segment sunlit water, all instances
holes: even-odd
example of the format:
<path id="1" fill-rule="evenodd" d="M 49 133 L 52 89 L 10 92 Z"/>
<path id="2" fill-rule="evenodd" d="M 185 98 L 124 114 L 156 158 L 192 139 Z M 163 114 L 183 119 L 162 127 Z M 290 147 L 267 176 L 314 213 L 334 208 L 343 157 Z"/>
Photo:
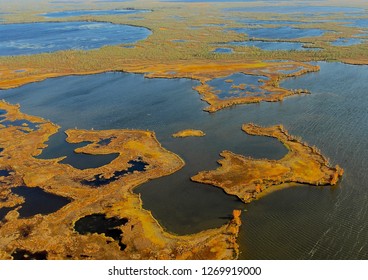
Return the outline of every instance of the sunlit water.
<path id="1" fill-rule="evenodd" d="M 0 32 L 1 36 L 0 45 L 0 56 L 21 55 L 35 54 L 40 53 L 71 49 L 79 49 L 83 50 L 100 48 L 105 45 L 114 45 L 126 43 L 134 43 L 145 38 L 151 34 L 151 31 L 142 27 L 115 24 L 103 22 L 81 22 L 55 22 L 33 23 L 7 24 L 0 24 Z"/>

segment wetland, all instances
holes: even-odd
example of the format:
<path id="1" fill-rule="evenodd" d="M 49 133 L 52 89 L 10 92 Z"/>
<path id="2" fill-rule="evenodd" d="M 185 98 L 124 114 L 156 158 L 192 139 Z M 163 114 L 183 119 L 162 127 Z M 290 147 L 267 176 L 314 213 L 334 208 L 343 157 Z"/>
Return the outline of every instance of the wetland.
<path id="1" fill-rule="evenodd" d="M 368 164 L 366 92 L 368 69 L 367 62 L 367 40 L 356 34 L 364 34 L 364 7 L 284 6 L 252 7 L 252 3 L 213 1 L 162 1 L 167 3 L 155 4 L 148 0 L 138 4 L 121 1 L 103 1 L 108 3 L 105 10 L 87 10 L 83 4 L 74 4 L 64 11 L 53 8 L 28 14 L 33 22 L 17 22 L 18 14 L 4 13 L 5 24 L 0 25 L 9 38 L 0 44 L 0 187 L 0 259 L 364 259 L 368 258 L 368 231 L 365 183 L 368 179 L 364 168 Z M 198 9 L 211 16 L 201 18 L 190 13 Z M 315 23 L 305 20 L 309 14 L 318 18 Z M 47 22 L 47 16 L 56 22 Z M 176 10 L 171 7 L 187 7 Z"/>

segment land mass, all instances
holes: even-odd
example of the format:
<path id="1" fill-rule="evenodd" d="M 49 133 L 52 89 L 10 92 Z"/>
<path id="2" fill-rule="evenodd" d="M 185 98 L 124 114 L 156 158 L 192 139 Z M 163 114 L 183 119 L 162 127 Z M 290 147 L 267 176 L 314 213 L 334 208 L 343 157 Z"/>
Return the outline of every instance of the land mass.
<path id="1" fill-rule="evenodd" d="M 199 130 L 190 129 L 186 129 L 173 134 L 172 136 L 175 138 L 195 137 L 201 137 L 205 136 L 205 133 L 203 131 Z"/>
<path id="2" fill-rule="evenodd" d="M 248 203 L 257 198 L 267 189 L 277 188 L 284 184 L 293 183 L 297 183 L 321 186 L 324 185 L 335 185 L 343 174 L 343 169 L 338 166 L 331 167 L 328 161 L 320 152 L 316 147 L 312 147 L 302 141 L 296 137 L 289 135 L 282 125 L 267 127 L 261 127 L 251 123 L 243 125 L 242 130 L 250 135 L 257 135 L 261 136 L 274 137 L 284 144 L 288 151 L 287 155 L 279 160 L 255 159 L 235 154 L 229 151 L 223 151 L 220 155 L 224 158 L 219 161 L 220 167 L 215 170 L 201 172 L 191 178 L 195 182 L 210 184 L 223 189 L 226 193 L 235 195 L 245 202 Z"/>
<path id="3" fill-rule="evenodd" d="M 139 195 L 132 193 L 135 187 L 149 180 L 171 174 L 185 165 L 181 158 L 161 147 L 153 132 L 136 130 L 118 130 L 92 131 L 72 129 L 66 132 L 68 136 L 67 141 L 75 143 L 88 141 L 89 144 L 76 150 L 77 153 L 100 154 L 119 153 L 118 157 L 110 163 L 99 168 L 80 170 L 69 165 L 60 163 L 62 158 L 45 160 L 34 158 L 41 152 L 50 136 L 57 132 L 59 127 L 52 123 L 41 118 L 27 115 L 20 112 L 18 106 L 0 102 L 3 121 L 21 120 L 39 124 L 33 129 L 24 130 L 23 124 L 4 125 L 0 127 L 1 139 L 0 166 L 10 173 L 2 179 L 2 186 L 0 194 L 0 208 L 9 208 L 8 212 L 0 223 L 0 259 L 24 258 L 68 259 L 236 259 L 239 252 L 236 240 L 241 222 L 239 210 L 234 210 L 232 220 L 224 226 L 190 235 L 179 236 L 166 232 L 153 217 L 150 212 L 143 209 Z M 30 189 L 39 188 L 50 194 L 70 199 L 67 204 L 55 212 L 45 215 L 41 213 L 27 217 L 21 217 L 20 211 L 26 202 L 24 198 L 14 193 L 12 189 L 20 186 Z M 97 217 L 103 217 L 103 221 L 113 226 L 104 233 L 99 231 L 99 224 L 93 220 Z M 132 167 L 132 162 L 140 162 L 145 164 L 144 169 L 139 171 L 122 172 Z M 92 217 L 92 223 L 87 224 L 88 232 L 82 232 L 81 227 Z M 97 180 L 103 184 L 92 186 L 85 183 Z"/>

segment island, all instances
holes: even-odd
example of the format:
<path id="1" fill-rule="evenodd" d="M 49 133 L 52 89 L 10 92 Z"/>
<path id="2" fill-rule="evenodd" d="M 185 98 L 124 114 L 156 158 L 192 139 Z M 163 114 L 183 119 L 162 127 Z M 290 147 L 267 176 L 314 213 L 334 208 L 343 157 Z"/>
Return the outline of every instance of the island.
<path id="1" fill-rule="evenodd" d="M 46 160 L 35 158 L 45 146 L 49 137 L 58 131 L 59 127 L 44 119 L 24 114 L 19 110 L 19 106 L 9 104 L 1 101 L 0 110 L 6 113 L 1 116 L 13 124 L 1 127 L 0 152 L 0 166 L 8 171 L 2 182 L 0 197 L 0 208 L 8 210 L 0 224 L 0 259 L 166 259 L 236 259 L 239 253 L 237 237 L 241 223 L 240 218 L 241 210 L 234 210 L 230 222 L 221 227 L 189 235 L 179 236 L 166 232 L 148 211 L 143 209 L 140 197 L 131 190 L 148 180 L 168 175 L 183 167 L 184 163 L 180 157 L 164 149 L 156 139 L 154 132 L 137 130 L 108 130 L 104 131 L 75 129 L 67 131 L 67 141 L 75 143 L 88 142 L 87 146 L 76 149 L 76 153 L 100 154 L 119 153 L 118 157 L 110 163 L 99 168 L 81 170 L 60 162 L 62 158 Z M 41 213 L 42 211 L 28 215 L 23 214 L 22 208 L 28 200 L 16 192 L 20 187 L 28 193 L 37 190 L 56 198 L 64 198 L 61 207 L 53 212 Z M 25 131 L 23 125 L 26 121 L 35 125 Z M 18 126 L 15 120 L 21 120 Z"/>
<path id="2" fill-rule="evenodd" d="M 224 158 L 219 161 L 220 167 L 215 170 L 201 172 L 190 178 L 196 182 L 210 184 L 223 189 L 226 193 L 237 196 L 244 202 L 248 203 L 257 198 L 267 189 L 276 189 L 285 184 L 296 183 L 320 186 L 327 185 L 335 185 L 343 174 L 343 169 L 337 165 L 335 167 L 331 167 L 328 161 L 316 147 L 312 147 L 305 143 L 300 139 L 289 134 L 282 125 L 278 125 L 270 127 L 263 127 L 251 123 L 243 125 L 242 129 L 246 134 L 270 137 L 274 137 L 284 144 L 288 151 L 287 155 L 279 160 L 255 159 L 236 154 L 229 151 L 223 151 L 220 155 Z"/>
<path id="3" fill-rule="evenodd" d="M 175 138 L 179 138 L 194 137 L 201 137 L 205 136 L 205 134 L 204 132 L 200 130 L 190 129 L 185 129 L 187 130 L 182 130 L 178 132 L 173 134 L 172 136 Z"/>

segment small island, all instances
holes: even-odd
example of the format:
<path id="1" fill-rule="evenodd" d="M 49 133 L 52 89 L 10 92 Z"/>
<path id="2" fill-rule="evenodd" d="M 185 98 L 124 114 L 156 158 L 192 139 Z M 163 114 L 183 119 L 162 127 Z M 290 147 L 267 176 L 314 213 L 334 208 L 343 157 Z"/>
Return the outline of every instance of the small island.
<path id="1" fill-rule="evenodd" d="M 338 166 L 330 167 L 328 160 L 324 157 L 316 147 L 312 147 L 301 141 L 299 138 L 289 135 L 282 125 L 278 125 L 270 127 L 261 127 L 254 124 L 244 124 L 242 128 L 244 132 L 250 135 L 254 135 L 272 137 L 276 138 L 285 145 L 289 152 L 281 160 L 255 159 L 236 154 L 229 151 L 223 151 L 220 155 L 224 158 L 218 161 L 221 166 L 218 169 L 210 171 L 203 171 L 191 178 L 195 182 L 210 184 L 223 189 L 226 193 L 238 196 L 244 202 L 248 203 L 257 198 L 267 189 L 274 189 L 286 184 L 295 183 L 314 185 L 318 186 L 327 185 L 335 185 L 343 174 L 343 169 Z"/>
<path id="2" fill-rule="evenodd" d="M 205 134 L 204 132 L 200 130 L 190 129 L 186 129 L 173 134 L 172 136 L 175 138 L 195 137 L 201 137 L 205 136 Z"/>

